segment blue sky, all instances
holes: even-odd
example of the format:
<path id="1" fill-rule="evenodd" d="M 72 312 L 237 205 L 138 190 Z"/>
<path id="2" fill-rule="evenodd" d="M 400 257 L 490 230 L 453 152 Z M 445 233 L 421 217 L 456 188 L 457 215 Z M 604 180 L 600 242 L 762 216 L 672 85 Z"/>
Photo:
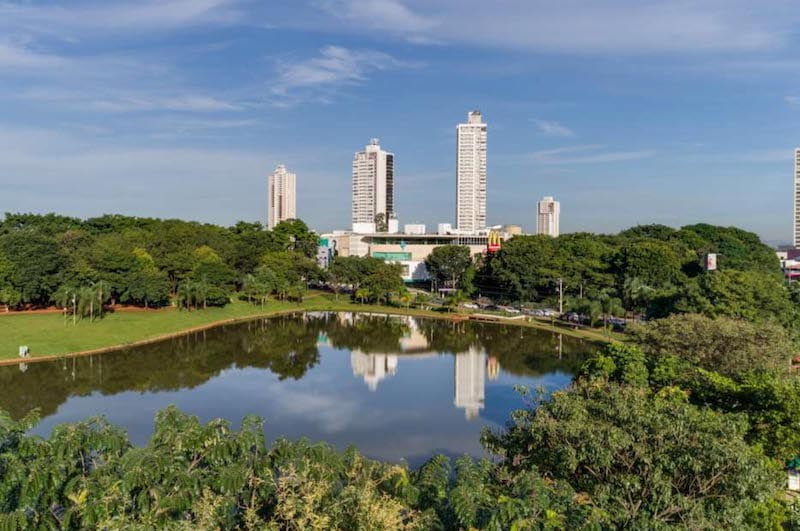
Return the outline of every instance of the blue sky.
<path id="1" fill-rule="evenodd" d="M 266 175 L 280 162 L 298 173 L 298 215 L 319 231 L 350 225 L 350 165 L 353 153 L 375 136 L 396 155 L 398 209 L 402 223 L 451 221 L 454 216 L 454 127 L 471 109 L 480 108 L 489 124 L 489 223 L 518 223 L 532 231 L 536 200 L 550 194 L 562 202 L 562 231 L 614 231 L 639 223 L 658 222 L 676 226 L 699 221 L 742 226 L 776 242 L 790 239 L 792 150 L 800 141 L 800 7 L 795 0 L 675 0 L 668 2 L 620 0 L 143 0 L 0 1 L 0 211 L 58 212 L 85 217 L 107 212 L 192 219 L 227 224 L 240 220 L 266 220 Z"/>

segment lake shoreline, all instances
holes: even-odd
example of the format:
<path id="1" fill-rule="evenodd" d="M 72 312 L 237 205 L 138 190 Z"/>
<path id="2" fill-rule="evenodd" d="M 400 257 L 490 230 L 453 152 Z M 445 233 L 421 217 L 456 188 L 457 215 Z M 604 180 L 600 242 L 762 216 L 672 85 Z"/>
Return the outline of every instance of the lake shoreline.
<path id="1" fill-rule="evenodd" d="M 385 306 L 355 304 L 350 302 L 339 302 L 325 297 L 326 304 L 320 304 L 319 297 L 310 297 L 307 302 L 292 308 L 271 309 L 259 313 L 222 319 L 129 342 L 114 344 L 95 348 L 57 354 L 32 355 L 27 358 L 14 357 L 0 360 L 0 367 L 5 366 L 45 362 L 104 354 L 161 342 L 180 337 L 228 325 L 292 314 L 322 311 L 341 312 L 371 313 L 439 319 L 456 322 L 470 320 L 470 313 L 444 313 L 426 310 Z M 493 321 L 481 321 L 502 325 L 535 328 L 565 335 L 596 343 L 610 343 L 616 340 L 612 337 L 607 337 L 598 332 L 579 329 L 575 330 L 562 325 L 555 325 L 532 318 L 531 320 L 511 319 L 499 316 Z M 180 311 L 172 309 L 156 310 L 152 313 Z"/>

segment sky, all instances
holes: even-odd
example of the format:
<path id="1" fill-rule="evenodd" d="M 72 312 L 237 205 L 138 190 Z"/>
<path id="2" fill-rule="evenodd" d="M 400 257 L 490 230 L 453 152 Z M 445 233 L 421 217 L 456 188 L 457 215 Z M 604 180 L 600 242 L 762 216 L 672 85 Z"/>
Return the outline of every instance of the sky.
<path id="1" fill-rule="evenodd" d="M 614 232 L 643 222 L 679 226 L 700 221 L 751 229 L 772 244 L 791 239 L 793 148 L 800 145 L 800 6 L 796 0 L 490 0 L 0 0 L 0 212 L 56 212 L 85 218 L 106 213 L 188 219 L 229 225 L 241 220 L 266 222 L 266 176 L 280 163 L 297 173 L 297 215 L 319 231 L 349 228 L 351 157 L 375 136 L 396 158 L 396 204 L 401 224 L 453 222 L 455 206 L 455 125 L 479 108 L 488 124 L 488 223 L 515 223 L 534 231 L 536 201 L 547 194 L 561 201 L 561 231 Z"/>

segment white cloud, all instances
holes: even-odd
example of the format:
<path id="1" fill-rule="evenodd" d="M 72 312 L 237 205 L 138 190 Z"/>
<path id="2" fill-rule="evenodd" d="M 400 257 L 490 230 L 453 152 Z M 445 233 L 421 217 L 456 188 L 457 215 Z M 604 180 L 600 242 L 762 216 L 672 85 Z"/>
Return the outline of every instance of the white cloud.
<path id="1" fill-rule="evenodd" d="M 240 105 L 208 96 L 190 95 L 184 95 L 166 99 L 139 97 L 121 98 L 113 100 L 99 100 L 92 102 L 92 107 L 99 110 L 116 112 L 145 111 L 161 110 L 170 111 L 197 112 L 214 112 L 239 111 L 243 109 Z"/>
<path id="2" fill-rule="evenodd" d="M 365 81 L 372 72 L 396 68 L 404 68 L 412 65 L 398 60 L 388 54 L 371 50 L 354 50 L 338 46 L 325 46 L 320 51 L 319 56 L 295 62 L 281 62 L 278 67 L 278 77 L 271 85 L 271 93 L 279 99 L 273 103 L 289 105 L 304 99 L 315 99 L 319 101 L 327 101 L 334 92 L 343 86 L 358 84 Z"/>
<path id="3" fill-rule="evenodd" d="M 94 37 L 94 33 L 84 33 L 90 31 L 104 34 L 116 31 L 144 31 L 148 32 L 198 24 L 227 24 L 241 19 L 241 13 L 236 7 L 240 0 L 141 0 L 133 2 L 122 0 L 95 1 L 89 2 L 71 2 L 68 7 L 51 4 L 13 3 L 0 3 L 0 28 L 4 27 L 14 31 L 45 35 L 57 35 L 63 38 L 84 39 Z"/>
<path id="4" fill-rule="evenodd" d="M 338 18 L 350 31 L 398 34 L 410 38 L 426 38 L 456 43 L 533 51 L 596 53 L 621 52 L 631 54 L 658 52 L 735 51 L 760 50 L 781 46 L 789 41 L 794 27 L 800 20 L 800 14 L 793 0 L 771 0 L 769 11 L 747 0 L 676 0 L 669 2 L 650 0 L 564 0 L 557 2 L 546 0 L 497 0 L 493 2 L 482 0 L 328 0 L 322 4 L 325 12 Z"/>
<path id="5" fill-rule="evenodd" d="M 51 68 L 55 66 L 61 66 L 67 63 L 66 59 L 53 55 L 38 52 L 24 46 L 15 45 L 10 43 L 0 42 L 0 68 L 28 69 L 29 68 Z"/>
<path id="6" fill-rule="evenodd" d="M 366 22 L 374 29 L 405 34 L 410 41 L 420 44 L 427 44 L 437 41 L 428 33 L 438 25 L 436 21 L 415 13 L 400 0 L 322 0 L 319 4 L 327 11 L 337 17 L 359 24 Z"/>
<path id="7" fill-rule="evenodd" d="M 557 122 L 538 119 L 534 121 L 540 133 L 545 136 L 556 137 L 570 137 L 575 136 L 575 133 L 567 127 Z"/>
<path id="8" fill-rule="evenodd" d="M 800 108 L 800 96 L 786 96 L 784 99 L 787 104 L 791 107 L 796 108 Z"/>
<path id="9" fill-rule="evenodd" d="M 537 151 L 528 156 L 529 160 L 541 164 L 563 165 L 578 164 L 593 164 L 628 161 L 649 158 L 657 153 L 652 150 L 628 151 L 601 151 L 607 146 L 599 145 L 582 145 Z"/>

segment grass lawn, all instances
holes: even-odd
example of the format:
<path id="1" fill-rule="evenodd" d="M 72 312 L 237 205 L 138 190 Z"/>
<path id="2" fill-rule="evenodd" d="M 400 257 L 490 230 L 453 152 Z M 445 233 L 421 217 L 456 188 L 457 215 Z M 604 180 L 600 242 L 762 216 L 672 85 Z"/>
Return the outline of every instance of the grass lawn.
<path id="1" fill-rule="evenodd" d="M 76 325 L 59 314 L 34 314 L 0 315 L 0 360 L 17 359 L 19 345 L 28 345 L 32 357 L 64 354 L 128 344 L 214 323 L 260 316 L 288 310 L 334 310 L 397 313 L 421 316 L 443 316 L 442 313 L 422 310 L 384 307 L 352 303 L 347 296 L 340 296 L 337 301 L 331 294 L 312 292 L 302 304 L 276 301 L 269 301 L 264 308 L 237 300 L 223 308 L 211 308 L 195 311 L 182 311 L 172 308 L 158 310 L 108 313 L 101 319 L 91 322 L 87 319 L 79 320 Z M 559 327 L 558 331 L 591 340 L 607 341 L 600 332 L 564 330 Z M 511 322 L 515 324 L 552 329 L 548 324 Z"/>

